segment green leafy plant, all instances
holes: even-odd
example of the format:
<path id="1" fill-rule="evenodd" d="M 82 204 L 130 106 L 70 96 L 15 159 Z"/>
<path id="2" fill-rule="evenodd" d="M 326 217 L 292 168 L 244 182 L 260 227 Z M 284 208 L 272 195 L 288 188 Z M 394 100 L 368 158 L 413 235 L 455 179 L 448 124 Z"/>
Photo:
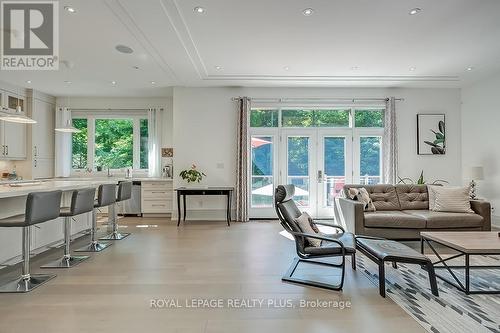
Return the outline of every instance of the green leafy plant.
<path id="1" fill-rule="evenodd" d="M 427 184 L 427 183 L 424 177 L 424 171 L 422 170 L 420 175 L 418 179 L 416 181 L 408 177 L 402 178 L 398 176 L 399 182 L 398 180 L 398 184 L 413 184 L 422 185 Z M 448 182 L 444 180 L 435 180 L 431 183 L 429 184 L 434 185 L 436 185 L 445 183 L 447 184 Z"/>
<path id="2" fill-rule="evenodd" d="M 197 182 L 199 183 L 203 178 L 206 174 L 197 170 L 195 164 L 193 164 L 191 168 L 192 169 L 187 169 L 180 172 L 179 176 L 184 180 L 185 180 L 189 183 Z"/>
<path id="3" fill-rule="evenodd" d="M 428 141 L 424 141 L 424 143 L 430 146 L 431 146 L 431 152 L 434 154 L 445 154 L 446 149 L 445 144 L 445 125 L 444 121 L 439 121 L 438 126 L 438 131 L 431 130 L 434 134 L 436 138 L 433 142 Z"/>

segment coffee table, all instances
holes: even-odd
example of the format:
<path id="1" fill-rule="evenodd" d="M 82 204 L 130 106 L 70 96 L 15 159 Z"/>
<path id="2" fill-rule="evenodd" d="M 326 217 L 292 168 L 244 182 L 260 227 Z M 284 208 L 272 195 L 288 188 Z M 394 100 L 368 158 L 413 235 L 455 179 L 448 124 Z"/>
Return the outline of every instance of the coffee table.
<path id="1" fill-rule="evenodd" d="M 474 266 L 470 264 L 470 257 L 476 255 L 500 255 L 500 238 L 498 232 L 479 231 L 475 232 L 467 232 L 421 232 L 421 253 L 424 254 L 424 244 L 427 244 L 439 260 L 432 264 L 438 273 L 438 269 L 446 269 L 452 277 L 454 281 L 437 273 L 437 277 L 455 287 L 466 294 L 500 294 L 500 290 L 471 290 L 470 283 L 470 272 L 474 269 L 498 269 L 500 266 L 487 266 L 489 265 Z M 434 242 L 459 253 L 443 259 L 439 253 L 433 245 Z M 447 261 L 464 256 L 465 260 L 464 265 L 449 265 Z M 453 269 L 465 269 L 465 282 L 461 281 Z"/>

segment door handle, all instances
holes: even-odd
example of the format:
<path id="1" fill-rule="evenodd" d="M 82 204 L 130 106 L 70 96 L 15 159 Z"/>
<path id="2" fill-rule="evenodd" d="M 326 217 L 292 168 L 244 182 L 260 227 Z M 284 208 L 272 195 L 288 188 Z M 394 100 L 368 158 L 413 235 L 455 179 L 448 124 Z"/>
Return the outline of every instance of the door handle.
<path id="1" fill-rule="evenodd" d="M 8 157 L 9 153 L 9 148 L 7 144 L 6 146 L 6 154 Z"/>
<path id="2" fill-rule="evenodd" d="M 323 172 L 322 170 L 318 170 L 317 175 L 317 177 L 318 183 L 322 183 L 323 181 Z"/>

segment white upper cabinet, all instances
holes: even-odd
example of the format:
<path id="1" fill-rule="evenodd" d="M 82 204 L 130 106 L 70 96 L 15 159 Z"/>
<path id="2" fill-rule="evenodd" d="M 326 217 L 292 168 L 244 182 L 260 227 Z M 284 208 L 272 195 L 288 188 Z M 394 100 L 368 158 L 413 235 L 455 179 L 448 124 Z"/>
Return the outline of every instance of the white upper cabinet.
<path id="1" fill-rule="evenodd" d="M 54 154 L 55 136 L 54 132 L 55 112 L 55 105 L 36 99 L 33 102 L 32 118 L 38 122 L 32 125 L 32 139 L 33 159 L 54 159 Z"/>

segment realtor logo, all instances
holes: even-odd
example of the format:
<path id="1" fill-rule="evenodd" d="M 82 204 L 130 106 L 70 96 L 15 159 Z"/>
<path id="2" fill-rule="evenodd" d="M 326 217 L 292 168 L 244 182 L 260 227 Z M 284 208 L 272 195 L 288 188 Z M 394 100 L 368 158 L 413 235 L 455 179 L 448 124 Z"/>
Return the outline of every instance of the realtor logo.
<path id="1" fill-rule="evenodd" d="M 1 1 L 1 58 L 0 69 L 5 70 L 57 70 L 59 62 L 58 60 L 59 42 L 58 1 Z"/>

